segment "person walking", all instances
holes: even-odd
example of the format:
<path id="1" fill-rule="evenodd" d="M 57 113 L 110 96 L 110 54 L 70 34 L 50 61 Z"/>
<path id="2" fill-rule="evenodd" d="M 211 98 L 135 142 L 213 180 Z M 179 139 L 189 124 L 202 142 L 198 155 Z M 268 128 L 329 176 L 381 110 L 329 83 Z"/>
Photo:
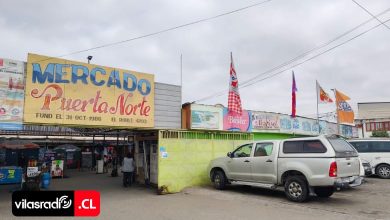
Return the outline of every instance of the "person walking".
<path id="1" fill-rule="evenodd" d="M 122 169 L 123 175 L 123 185 L 124 187 L 131 186 L 132 182 L 132 175 L 134 171 L 134 161 L 131 154 L 132 153 L 128 153 L 126 157 L 124 158 L 123 163 Z"/>

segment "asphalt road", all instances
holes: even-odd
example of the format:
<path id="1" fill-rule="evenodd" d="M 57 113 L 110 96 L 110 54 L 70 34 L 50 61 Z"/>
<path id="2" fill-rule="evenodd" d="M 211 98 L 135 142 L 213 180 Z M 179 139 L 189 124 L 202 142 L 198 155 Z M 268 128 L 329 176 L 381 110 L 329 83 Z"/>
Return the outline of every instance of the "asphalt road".
<path id="1" fill-rule="evenodd" d="M 197 187 L 187 189 L 180 193 L 168 195 L 156 195 L 156 190 L 140 186 L 135 186 L 128 188 L 121 188 L 121 178 L 109 177 L 105 174 L 99 175 L 87 172 L 76 172 L 71 174 L 70 178 L 53 180 L 51 190 L 94 189 L 101 192 L 101 210 L 100 219 L 111 219 L 115 220 L 124 219 L 148 220 L 153 219 L 169 219 L 173 220 L 192 219 L 212 220 L 219 219 L 287 219 L 291 220 L 320 219 L 355 219 L 390 219 L 390 180 L 384 180 L 376 178 L 368 178 L 365 184 L 357 188 L 335 193 L 330 199 L 322 199 L 315 197 L 305 203 L 293 203 L 285 199 L 284 192 L 267 190 L 253 187 L 235 186 L 223 191 L 216 190 L 211 187 Z M 0 186 L 0 219 L 16 219 L 11 212 L 11 195 L 8 191 L 10 186 Z M 64 219 L 58 217 L 54 219 Z"/>

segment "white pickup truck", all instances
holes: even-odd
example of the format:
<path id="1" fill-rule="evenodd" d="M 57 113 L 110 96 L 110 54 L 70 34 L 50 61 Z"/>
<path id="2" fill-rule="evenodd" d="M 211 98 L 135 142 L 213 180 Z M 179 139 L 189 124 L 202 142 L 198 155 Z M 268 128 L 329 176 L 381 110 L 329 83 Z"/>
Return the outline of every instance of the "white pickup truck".
<path id="1" fill-rule="evenodd" d="M 356 186 L 360 185 L 362 181 L 361 172 L 361 162 L 356 151 L 348 142 L 336 136 L 317 136 L 319 137 L 298 138 L 283 140 L 257 141 L 240 146 L 234 151 L 228 153 L 226 157 L 217 158 L 210 163 L 208 171 L 212 182 L 217 189 L 224 189 L 227 184 L 235 184 L 255 186 L 272 189 L 283 188 L 288 199 L 298 202 L 306 201 L 311 193 L 315 193 L 318 197 L 330 197 L 337 188 L 343 188 Z"/>

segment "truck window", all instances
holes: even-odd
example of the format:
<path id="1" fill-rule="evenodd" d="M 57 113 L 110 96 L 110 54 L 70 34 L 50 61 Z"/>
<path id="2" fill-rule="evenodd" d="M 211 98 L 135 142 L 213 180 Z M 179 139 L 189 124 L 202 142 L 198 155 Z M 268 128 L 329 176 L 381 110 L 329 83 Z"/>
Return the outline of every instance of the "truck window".
<path id="1" fill-rule="evenodd" d="M 324 153 L 328 150 L 326 148 L 322 143 L 322 142 L 318 140 L 313 140 L 315 141 L 305 141 L 303 147 L 304 154 L 305 153 Z"/>
<path id="2" fill-rule="evenodd" d="M 328 138 L 328 139 L 336 152 L 346 152 L 355 151 L 355 150 L 349 143 L 344 140 L 340 138 Z"/>
<path id="3" fill-rule="evenodd" d="M 244 145 L 238 148 L 233 152 L 233 156 L 234 158 L 243 157 L 250 157 L 251 152 L 252 148 L 252 144 L 247 144 L 245 145 Z"/>
<path id="4" fill-rule="evenodd" d="M 257 143 L 256 146 L 254 154 L 254 157 L 269 156 L 272 154 L 273 144 L 274 143 Z"/>
<path id="5" fill-rule="evenodd" d="M 343 157 L 358 156 L 357 152 L 353 146 L 343 139 L 339 138 L 328 138 L 328 139 L 336 153 L 336 157 Z"/>
<path id="6" fill-rule="evenodd" d="M 283 147 L 283 152 L 286 153 L 303 153 L 303 141 L 286 141 L 288 142 L 284 142 Z"/>
<path id="7" fill-rule="evenodd" d="M 283 148 L 283 152 L 286 153 L 325 153 L 327 150 L 320 140 L 309 140 L 307 141 L 288 141 L 284 142 Z"/>

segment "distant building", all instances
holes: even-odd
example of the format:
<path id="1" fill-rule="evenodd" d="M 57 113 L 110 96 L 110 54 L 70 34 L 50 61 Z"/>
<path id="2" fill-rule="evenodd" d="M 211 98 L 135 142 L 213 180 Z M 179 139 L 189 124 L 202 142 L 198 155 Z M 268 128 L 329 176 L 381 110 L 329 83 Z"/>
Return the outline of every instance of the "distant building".
<path id="1" fill-rule="evenodd" d="M 384 130 L 388 132 L 390 131 L 390 102 L 368 102 L 364 103 L 358 103 L 358 117 L 356 118 L 355 123 L 358 127 L 359 137 L 362 138 L 367 138 L 372 136 L 372 131 L 382 131 Z"/>

